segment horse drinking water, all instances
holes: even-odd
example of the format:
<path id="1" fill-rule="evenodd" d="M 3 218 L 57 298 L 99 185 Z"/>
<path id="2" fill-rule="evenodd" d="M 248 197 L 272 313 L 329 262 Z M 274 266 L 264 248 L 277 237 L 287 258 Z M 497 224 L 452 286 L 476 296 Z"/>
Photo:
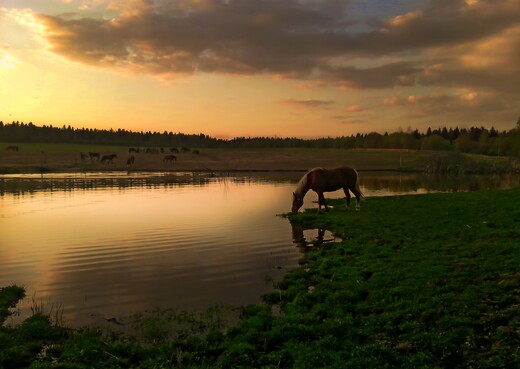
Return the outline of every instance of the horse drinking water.
<path id="1" fill-rule="evenodd" d="M 349 190 L 356 196 L 356 210 L 360 210 L 360 199 L 362 194 L 359 188 L 357 170 L 347 166 L 333 169 L 315 168 L 307 172 L 299 181 L 296 189 L 293 193 L 292 212 L 296 213 L 303 204 L 304 197 L 309 190 L 315 191 L 318 195 L 318 213 L 320 213 L 322 203 L 328 212 L 328 209 L 323 193 L 343 189 L 346 196 L 346 208 L 349 209 L 351 196 Z"/>

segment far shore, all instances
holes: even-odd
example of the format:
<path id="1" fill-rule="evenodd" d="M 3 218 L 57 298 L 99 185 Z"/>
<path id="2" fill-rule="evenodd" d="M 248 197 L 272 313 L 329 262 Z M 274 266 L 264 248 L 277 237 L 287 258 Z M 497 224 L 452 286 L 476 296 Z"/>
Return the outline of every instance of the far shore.
<path id="1" fill-rule="evenodd" d="M 360 171 L 438 172 L 454 170 L 459 174 L 463 172 L 506 172 L 520 168 L 518 161 L 511 158 L 463 154 L 439 151 L 389 150 L 300 149 L 279 149 L 275 148 L 257 149 L 193 149 L 187 152 L 175 153 L 157 151 L 153 153 L 129 153 L 129 149 L 124 147 L 83 147 L 51 144 L 36 146 L 29 144 L 21 144 L 19 151 L 8 151 L 0 143 L 0 174 L 14 174 L 106 171 L 163 172 L 211 172 L 215 173 L 238 172 L 303 172 L 314 167 L 336 167 L 345 165 L 353 167 Z M 95 158 L 81 157 L 81 153 L 86 155 L 96 149 L 100 155 L 116 155 L 112 161 L 103 162 Z M 174 159 L 168 161 L 167 155 L 175 155 Z M 128 159 L 133 156 L 134 162 L 129 164 Z"/>

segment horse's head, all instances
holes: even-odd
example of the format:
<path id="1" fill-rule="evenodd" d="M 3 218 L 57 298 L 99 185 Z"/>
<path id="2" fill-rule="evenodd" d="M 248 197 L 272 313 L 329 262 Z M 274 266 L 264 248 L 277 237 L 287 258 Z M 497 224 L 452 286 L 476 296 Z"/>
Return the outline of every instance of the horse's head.
<path id="1" fill-rule="evenodd" d="M 303 197 L 301 194 L 293 193 L 292 209 L 292 213 L 297 213 L 300 208 L 303 204 Z"/>

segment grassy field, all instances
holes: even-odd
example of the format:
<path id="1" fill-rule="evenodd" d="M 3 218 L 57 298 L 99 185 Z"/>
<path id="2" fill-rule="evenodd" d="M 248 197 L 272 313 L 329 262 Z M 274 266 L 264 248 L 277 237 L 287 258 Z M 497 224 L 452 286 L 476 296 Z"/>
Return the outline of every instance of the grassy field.
<path id="1" fill-rule="evenodd" d="M 48 317 L 37 314 L 16 328 L 0 328 L 0 367 L 65 368 L 322 368 L 520 368 L 520 272 L 518 268 L 520 257 L 520 189 L 461 193 L 437 194 L 365 199 L 360 212 L 345 211 L 343 200 L 330 201 L 336 206 L 329 212 L 318 216 L 314 210 L 288 216 L 296 235 L 304 229 L 328 229 L 344 240 L 340 243 L 307 246 L 300 267 L 288 273 L 276 290 L 265 296 L 265 304 L 243 308 L 240 323 L 224 329 L 212 319 L 191 320 L 195 328 L 187 334 L 167 329 L 161 317 L 143 323 L 148 333 L 140 343 L 93 330 L 73 331 L 51 325 Z M 17 302 L 23 290 L 11 287 L 0 291 L 0 300 L 4 307 Z"/>
<path id="2" fill-rule="evenodd" d="M 0 143 L 0 173 L 30 173 L 106 171 L 206 171 L 224 172 L 239 171 L 303 171 L 315 167 L 334 167 L 344 165 L 350 165 L 362 171 L 375 170 L 424 171 L 435 173 L 449 172 L 459 174 L 465 172 L 505 172 L 515 168 L 520 169 L 520 163 L 516 160 L 509 158 L 462 154 L 452 152 L 396 150 L 353 150 L 331 149 L 199 149 L 200 155 L 195 155 L 190 152 L 175 154 L 177 160 L 172 163 L 163 161 L 168 152 L 152 154 L 129 154 L 127 147 L 54 144 L 19 144 L 20 152 L 6 151 L 5 148 L 14 144 Z M 104 164 L 96 160 L 81 160 L 81 153 L 96 152 L 102 154 L 116 154 L 117 158 L 112 163 Z M 127 160 L 131 155 L 135 156 L 135 163 L 127 166 Z"/>

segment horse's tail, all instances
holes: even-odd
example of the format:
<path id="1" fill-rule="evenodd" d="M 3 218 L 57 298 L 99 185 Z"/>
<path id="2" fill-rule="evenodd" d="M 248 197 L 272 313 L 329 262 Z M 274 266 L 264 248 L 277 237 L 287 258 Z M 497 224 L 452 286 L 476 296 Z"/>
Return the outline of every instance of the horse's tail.
<path id="1" fill-rule="evenodd" d="M 361 191 L 359 185 L 359 176 L 358 172 L 354 169 L 356 175 L 355 186 L 356 191 L 360 194 L 360 197 L 365 197 L 363 193 Z"/>

